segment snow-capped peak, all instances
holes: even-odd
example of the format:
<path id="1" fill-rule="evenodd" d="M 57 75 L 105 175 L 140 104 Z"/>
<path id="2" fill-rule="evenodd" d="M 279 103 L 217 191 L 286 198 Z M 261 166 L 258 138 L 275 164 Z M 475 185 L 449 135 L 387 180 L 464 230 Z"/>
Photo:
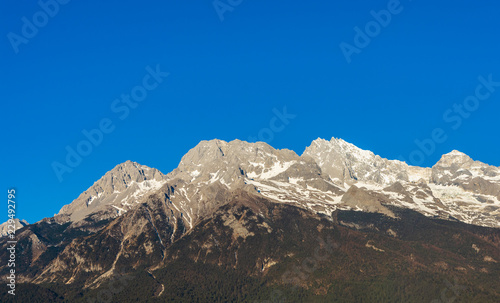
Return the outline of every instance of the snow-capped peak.
<path id="1" fill-rule="evenodd" d="M 445 166 L 450 166 L 453 164 L 459 165 L 463 165 L 467 163 L 473 162 L 473 160 L 467 155 L 466 154 L 456 150 L 454 150 L 449 153 L 443 155 L 440 160 L 436 163 L 436 166 L 442 166 L 447 167 Z"/>
<path id="2" fill-rule="evenodd" d="M 385 159 L 368 150 L 364 150 L 339 138 L 328 140 L 317 138 L 300 156 L 288 149 L 278 150 L 263 142 L 252 143 L 236 140 L 228 142 L 221 140 L 202 141 L 183 156 L 178 167 L 166 176 L 157 170 L 129 161 L 116 166 L 73 202 L 62 209 L 60 214 L 70 216 L 69 220 L 76 221 L 102 210 L 115 215 L 123 214 L 153 193 L 158 192 L 178 211 L 182 214 L 186 224 L 192 227 L 198 219 L 223 203 L 230 193 L 239 190 L 245 190 L 282 203 L 290 203 L 319 212 L 329 213 L 340 205 L 343 196 L 354 184 L 361 189 L 377 193 L 368 195 L 376 200 L 384 200 L 388 203 L 414 209 L 427 215 L 438 216 L 449 216 L 480 225 L 497 226 L 500 195 L 500 169 L 473 160 L 463 153 L 456 151 L 444 155 L 432 169 L 412 166 L 400 161 Z M 351 199 L 350 204 L 359 206 L 356 201 Z M 447 186 L 461 187 L 460 191 Z M 461 203 L 457 209 L 456 201 Z"/>
<path id="3" fill-rule="evenodd" d="M 461 152 L 457 150 L 452 150 L 452 151 L 444 155 L 453 156 L 467 156 L 466 154 Z"/>
<path id="4" fill-rule="evenodd" d="M 165 182 L 166 178 L 161 172 L 155 169 L 129 160 L 125 162 L 117 165 L 109 171 L 76 199 L 69 204 L 61 208 L 59 215 L 69 216 L 71 221 L 78 221 L 84 218 L 90 214 L 98 211 L 107 210 L 118 207 L 123 208 L 125 203 L 129 204 L 136 203 L 139 198 L 145 195 L 149 192 L 159 189 Z"/>

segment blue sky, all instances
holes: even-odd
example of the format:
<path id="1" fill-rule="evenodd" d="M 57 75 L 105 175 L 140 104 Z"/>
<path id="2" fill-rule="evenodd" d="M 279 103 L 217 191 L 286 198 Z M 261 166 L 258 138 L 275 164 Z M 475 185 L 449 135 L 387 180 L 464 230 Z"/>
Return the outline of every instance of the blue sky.
<path id="1" fill-rule="evenodd" d="M 316 138 L 338 137 L 391 159 L 412 157 L 425 166 L 431 166 L 444 154 L 456 148 L 483 162 L 499 166 L 498 115 L 500 111 L 500 87 L 492 86 L 491 81 L 500 82 L 499 4 L 495 2 L 409 0 L 393 1 L 275 1 L 221 0 L 214 5 L 213 1 L 125 1 L 47 1 L 47 14 L 36 1 L 10 1 L 2 1 L 0 20 L 2 38 L 0 43 L 2 119 L 1 182 L 4 189 L 17 188 L 18 217 L 33 222 L 56 213 L 116 165 L 129 159 L 168 172 L 175 168 L 184 154 L 201 140 L 217 138 L 225 140 L 263 138 L 276 148 L 289 148 L 300 154 Z M 104 127 L 108 131 L 71 172 L 63 173 L 61 182 L 51 165 L 56 161 L 64 165 L 68 146 L 74 150 L 86 138 L 82 132 L 98 128 L 103 119 L 111 124 Z M 291 117 L 284 127 L 270 127 L 271 120 L 285 108 Z M 131 103 L 125 116 L 121 94 L 132 94 L 145 100 Z M 157 69 L 170 74 L 157 84 L 149 71 Z M 339 46 L 344 42 L 357 50 L 347 60 Z M 489 91 L 478 78 L 490 79 Z M 415 140 L 435 144 L 419 148 Z M 465 106 L 469 109 L 458 113 L 455 106 Z M 431 137 L 437 128 L 439 140 Z"/>

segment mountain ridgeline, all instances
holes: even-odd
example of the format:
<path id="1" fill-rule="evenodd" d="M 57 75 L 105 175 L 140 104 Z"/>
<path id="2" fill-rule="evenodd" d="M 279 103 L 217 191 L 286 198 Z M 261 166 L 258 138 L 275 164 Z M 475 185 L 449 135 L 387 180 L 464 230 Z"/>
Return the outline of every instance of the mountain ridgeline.
<path id="1" fill-rule="evenodd" d="M 220 140 L 202 141 L 182 158 L 178 167 L 168 174 L 131 161 L 119 164 L 54 216 L 18 229 L 18 298 L 43 302 L 86 302 L 107 295 L 107 302 L 162 302 L 172 300 L 181 302 L 427 302 L 455 298 L 456 302 L 500 302 L 500 168 L 477 161 L 458 151 L 446 154 L 431 168 L 414 167 L 398 160 L 388 160 L 339 139 L 316 139 L 300 156 L 288 149 L 277 150 L 262 142 L 252 143 L 236 140 L 229 142 Z M 0 241 L 2 258 L 7 258 L 7 240 L 4 236 Z M 9 268 L 0 266 L 1 274 L 7 275 Z M 7 302 L 12 299 L 6 295 L 0 300 Z M 120 280 L 127 287 L 115 287 Z"/>

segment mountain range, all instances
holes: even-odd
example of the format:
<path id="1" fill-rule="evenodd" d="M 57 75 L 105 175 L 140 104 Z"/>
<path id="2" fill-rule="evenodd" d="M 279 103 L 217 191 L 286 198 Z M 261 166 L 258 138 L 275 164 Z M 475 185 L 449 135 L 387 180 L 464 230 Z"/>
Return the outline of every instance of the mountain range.
<path id="1" fill-rule="evenodd" d="M 132 161 L 117 165 L 54 216 L 20 228 L 17 232 L 19 294 L 44 293 L 40 302 L 86 300 L 97 297 L 118 278 L 134 277 L 136 286 L 110 292 L 113 301 L 133 300 L 160 302 L 168 300 L 210 302 L 223 301 L 330 302 L 387 302 L 420 302 L 443 299 L 443 288 L 460 302 L 498 302 L 500 297 L 498 281 L 500 268 L 500 168 L 476 161 L 458 150 L 446 154 L 431 168 L 411 166 L 399 160 L 388 160 L 340 139 L 314 140 L 301 156 L 288 149 L 278 150 L 263 142 L 252 143 L 236 140 L 229 142 L 219 140 L 203 141 L 183 156 L 177 168 L 167 174 Z M 6 256 L 7 239 L 0 237 L 1 255 Z M 316 258 L 316 251 L 324 251 L 322 258 Z M 3 275 L 8 272 L 7 265 L 0 268 Z M 448 286 L 454 281 L 455 288 Z"/>
<path id="2" fill-rule="evenodd" d="M 329 215 L 336 209 L 369 210 L 370 206 L 383 213 L 384 207 L 378 203 L 351 201 L 352 193 L 377 195 L 386 204 L 401 206 L 415 210 L 427 216 L 454 219 L 471 224 L 494 227 L 500 227 L 500 168 L 475 161 L 461 152 L 453 151 L 445 155 L 431 168 L 414 167 L 397 160 L 388 160 L 339 139 L 329 140 L 316 139 L 300 156 L 290 150 L 277 150 L 264 143 L 250 143 L 239 141 L 226 142 L 219 140 L 203 141 L 183 157 L 177 169 L 166 175 L 155 169 L 129 161 L 116 166 L 70 204 L 64 206 L 55 218 L 59 222 L 78 222 L 90 215 L 97 216 L 102 219 L 116 217 L 132 209 L 149 195 L 168 183 L 173 191 L 170 201 L 175 209 L 184 215 L 185 224 L 190 227 L 200 218 L 211 212 L 213 208 L 218 206 L 216 196 L 221 190 L 226 191 L 241 189 L 258 194 L 277 202 L 292 203 L 303 208 Z"/>

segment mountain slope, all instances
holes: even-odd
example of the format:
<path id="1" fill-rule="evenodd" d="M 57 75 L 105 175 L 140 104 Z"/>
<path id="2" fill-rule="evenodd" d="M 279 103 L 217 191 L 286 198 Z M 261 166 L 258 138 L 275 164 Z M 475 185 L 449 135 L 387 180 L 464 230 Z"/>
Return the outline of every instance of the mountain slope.
<path id="1" fill-rule="evenodd" d="M 113 295 L 113 301 L 128 302 L 139 301 L 162 302 L 170 300 L 210 302 L 217 300 L 248 302 L 255 300 L 269 300 L 276 295 L 288 302 L 358 302 L 362 297 L 365 302 L 427 302 L 441 298 L 442 291 L 451 281 L 459 293 L 455 296 L 451 288 L 447 290 L 446 298 L 457 297 L 457 302 L 497 302 L 500 297 L 500 289 L 496 279 L 500 273 L 500 233 L 498 229 L 473 226 L 458 222 L 430 219 L 414 211 L 391 207 L 391 211 L 400 219 L 392 218 L 381 214 L 339 210 L 328 216 L 313 213 L 299 207 L 270 201 L 257 195 L 240 190 L 232 194 L 226 203 L 183 235 L 162 247 L 173 232 L 158 233 L 147 226 L 138 238 L 130 237 L 121 243 L 129 246 L 128 254 L 135 251 L 137 255 L 115 263 L 116 271 L 110 278 L 128 273 L 131 277 L 124 280 L 129 282 Z M 86 237 L 60 260 L 87 259 L 85 264 L 72 263 L 66 270 L 45 273 L 50 290 L 72 302 L 84 302 L 97 296 L 100 290 L 112 289 L 106 279 L 95 280 L 95 272 L 107 272 L 119 250 L 118 242 L 122 239 L 121 226 L 126 230 L 127 221 L 142 217 L 153 207 L 162 208 L 166 201 L 157 201 L 153 195 L 147 205 L 137 207 L 134 217 L 130 212 L 115 220 L 109 227 L 90 237 Z M 167 221 L 162 214 L 151 212 L 152 218 L 159 218 L 153 224 Z M 150 223 L 140 221 L 138 226 L 146 226 Z M 56 284 L 56 280 L 70 285 Z M 83 290 L 80 285 L 90 286 Z M 77 277 L 77 271 L 84 271 Z"/>
<path id="2" fill-rule="evenodd" d="M 456 151 L 443 156 L 441 160 L 431 168 L 414 167 L 398 160 L 388 160 L 339 139 L 333 138 L 329 141 L 317 138 L 300 157 L 291 150 L 277 150 L 265 143 L 249 143 L 237 140 L 227 142 L 220 140 L 202 141 L 181 159 L 178 167 L 166 176 L 157 170 L 129 161 L 117 166 L 71 203 L 62 208 L 56 219 L 61 222 L 71 221 L 75 224 L 83 224 L 82 219 L 91 214 L 96 218 L 108 219 L 118 216 L 143 202 L 143 198 L 155 192 L 168 181 L 176 189 L 171 196 L 171 202 L 187 219 L 187 224 L 190 228 L 201 218 L 215 209 L 219 204 L 213 202 L 220 186 L 229 190 L 243 189 L 283 203 L 293 203 L 309 210 L 329 214 L 337 209 L 367 209 L 362 205 L 347 203 L 342 197 L 353 184 L 369 195 L 377 195 L 384 203 L 413 209 L 428 216 L 459 220 L 467 223 L 488 226 L 500 226 L 500 169 L 471 159 L 464 154 Z"/>
<path id="3" fill-rule="evenodd" d="M 61 220 L 68 220 L 74 222 L 79 221 L 91 214 L 101 212 L 103 213 L 103 218 L 112 217 L 119 215 L 131 208 L 134 204 L 138 203 L 142 197 L 160 188 L 165 182 L 165 176 L 158 170 L 128 160 L 127 162 L 120 164 L 107 173 L 71 203 L 62 207 L 57 217 Z"/>
<path id="4" fill-rule="evenodd" d="M 474 160 L 457 150 L 445 155 L 433 168 L 412 167 L 403 162 L 385 159 L 339 139 L 326 140 L 318 139 L 301 156 L 287 149 L 277 150 L 265 143 L 252 143 L 236 140 L 229 142 L 220 140 L 202 141 L 182 158 L 177 168 L 166 175 L 155 169 L 129 161 L 116 166 L 70 204 L 63 207 L 58 215 L 24 227 L 17 233 L 18 258 L 17 279 L 29 289 L 38 289 L 30 285 L 50 285 L 46 296 L 77 299 L 104 287 L 120 276 L 137 275 L 153 293 L 148 294 L 134 287 L 135 293 L 150 296 L 152 301 L 169 298 L 165 291 L 179 295 L 168 278 L 179 278 L 177 286 L 191 288 L 199 299 L 203 296 L 194 284 L 210 285 L 201 281 L 197 270 L 210 268 L 225 287 L 216 291 L 230 298 L 237 293 L 226 292 L 228 286 L 246 293 L 245 299 L 256 297 L 249 294 L 250 289 L 272 290 L 285 289 L 288 295 L 317 300 L 338 300 L 334 293 L 343 293 L 354 302 L 364 286 L 376 288 L 382 298 L 396 297 L 411 302 L 405 293 L 377 288 L 380 280 L 394 288 L 406 287 L 402 281 L 418 283 L 407 292 L 424 299 L 419 293 L 437 280 L 456 278 L 469 287 L 470 293 L 462 298 L 474 300 L 498 298 L 499 289 L 491 283 L 499 277 L 500 169 Z M 328 248 L 328 258 L 310 272 L 290 275 L 289 270 L 310 262 L 315 247 L 321 250 Z M 0 258 L 7 258 L 7 240 L 0 238 Z M 355 290 L 339 290 L 339 285 L 359 285 Z M 223 275 L 231 276 L 240 282 L 227 281 Z M 0 274 L 6 274 L 9 269 L 3 264 Z M 123 291 L 129 300 L 136 295 Z M 290 283 L 298 287 L 288 293 Z M 248 289 L 237 283 L 249 283 Z M 433 285 L 432 293 L 440 293 Z M 338 240 L 329 242 L 328 236 Z"/>
<path id="5" fill-rule="evenodd" d="M 8 235 L 9 234 L 8 231 L 11 230 L 12 232 L 12 228 L 9 228 L 9 225 L 11 225 L 15 226 L 15 230 L 21 229 L 22 228 L 27 225 L 28 225 L 28 222 L 25 220 L 20 220 L 16 218 L 14 220 L 14 224 L 9 224 L 9 222 L 8 221 L 1 224 L 0 225 L 0 237 L 3 237 Z"/>

